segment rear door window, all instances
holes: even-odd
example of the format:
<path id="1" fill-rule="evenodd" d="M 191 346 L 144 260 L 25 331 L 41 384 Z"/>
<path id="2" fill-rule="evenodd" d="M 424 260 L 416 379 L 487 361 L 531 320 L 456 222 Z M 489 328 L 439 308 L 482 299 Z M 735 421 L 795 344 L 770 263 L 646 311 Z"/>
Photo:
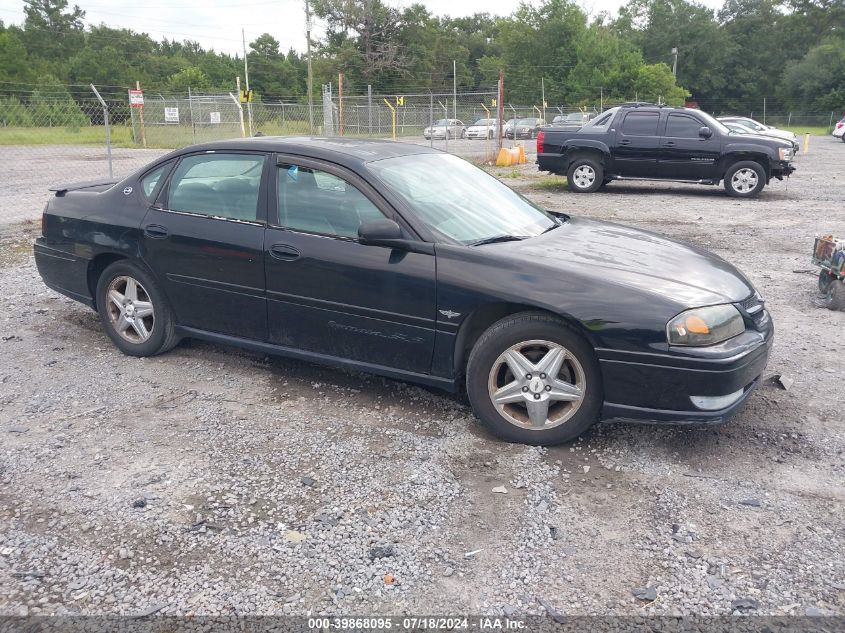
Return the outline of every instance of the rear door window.
<path id="1" fill-rule="evenodd" d="M 659 119 L 659 113 L 655 112 L 635 112 L 628 112 L 623 121 L 621 130 L 624 135 L 629 136 L 651 136 L 656 135 Z"/>
<path id="2" fill-rule="evenodd" d="M 214 153 L 190 156 L 182 159 L 174 172 L 169 189 L 168 210 L 246 221 L 257 221 L 260 183 L 266 156 L 258 154 Z"/>

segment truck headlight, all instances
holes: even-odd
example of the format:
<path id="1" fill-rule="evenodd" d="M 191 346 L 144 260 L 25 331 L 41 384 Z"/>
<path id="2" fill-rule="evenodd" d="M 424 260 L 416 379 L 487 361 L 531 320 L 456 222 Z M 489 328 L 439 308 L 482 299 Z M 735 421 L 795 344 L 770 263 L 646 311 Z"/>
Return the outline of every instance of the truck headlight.
<path id="1" fill-rule="evenodd" d="M 791 161 L 793 152 L 791 148 L 785 148 L 781 147 L 779 150 L 779 159 L 782 161 Z"/>
<path id="2" fill-rule="evenodd" d="M 745 326 L 742 316 L 732 304 L 723 304 L 688 310 L 674 317 L 667 325 L 667 338 L 670 345 L 693 346 L 705 346 L 717 344 L 744 332 Z"/>

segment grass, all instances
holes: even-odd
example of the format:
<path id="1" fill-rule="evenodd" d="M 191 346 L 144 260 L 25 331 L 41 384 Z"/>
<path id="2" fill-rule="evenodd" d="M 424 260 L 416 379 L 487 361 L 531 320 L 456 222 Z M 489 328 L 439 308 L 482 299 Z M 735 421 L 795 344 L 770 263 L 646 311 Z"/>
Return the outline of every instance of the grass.
<path id="1" fill-rule="evenodd" d="M 804 126 L 800 125 L 782 126 L 778 125 L 777 128 L 790 131 L 802 137 L 806 132 L 812 135 L 825 136 L 830 134 L 831 130 L 824 126 Z"/>
<path id="2" fill-rule="evenodd" d="M 531 184 L 533 187 L 544 190 L 558 191 L 563 189 L 567 186 L 567 181 L 565 177 L 545 177 Z"/>

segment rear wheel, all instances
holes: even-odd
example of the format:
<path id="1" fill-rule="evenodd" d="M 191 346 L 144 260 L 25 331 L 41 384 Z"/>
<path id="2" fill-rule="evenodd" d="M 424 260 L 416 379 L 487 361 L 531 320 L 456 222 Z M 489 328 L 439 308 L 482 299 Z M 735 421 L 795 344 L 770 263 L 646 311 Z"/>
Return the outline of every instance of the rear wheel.
<path id="1" fill-rule="evenodd" d="M 152 276 L 139 266 L 126 260 L 120 260 L 108 266 L 100 276 L 97 286 L 97 306 L 100 319 L 113 342 L 124 354 L 135 356 L 152 356 L 169 350 L 178 342 L 172 312 L 164 296 Z"/>
<path id="2" fill-rule="evenodd" d="M 752 161 L 743 161 L 733 164 L 727 171 L 724 178 L 724 187 L 729 196 L 747 198 L 758 196 L 765 185 L 766 179 L 765 171 L 759 163 Z"/>
<path id="3" fill-rule="evenodd" d="M 604 173 L 602 165 L 595 158 L 586 157 L 582 158 L 576 158 L 570 165 L 567 174 L 567 183 L 570 190 L 577 193 L 585 193 L 594 192 L 600 188 L 604 181 Z"/>
<path id="4" fill-rule="evenodd" d="M 839 280 L 833 279 L 827 289 L 825 296 L 825 303 L 826 307 L 832 310 L 845 310 L 845 282 Z"/>
<path id="5" fill-rule="evenodd" d="M 523 313 L 504 318 L 493 325 L 482 335 L 472 350 L 467 368 L 467 391 L 474 410 L 484 426 L 493 433 L 508 441 L 536 445 L 552 445 L 574 440 L 597 421 L 602 401 L 602 390 L 599 366 L 592 348 L 580 334 L 559 319 L 543 313 Z"/>

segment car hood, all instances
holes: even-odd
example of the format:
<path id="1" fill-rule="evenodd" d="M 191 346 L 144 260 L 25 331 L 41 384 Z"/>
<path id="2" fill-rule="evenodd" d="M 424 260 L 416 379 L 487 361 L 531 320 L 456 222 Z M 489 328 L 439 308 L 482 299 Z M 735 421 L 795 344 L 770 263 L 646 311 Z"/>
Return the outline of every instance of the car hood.
<path id="1" fill-rule="evenodd" d="M 497 127 L 494 123 L 490 125 L 476 125 L 470 126 L 466 129 L 469 131 L 486 131 L 487 129 L 491 129 Z"/>
<path id="2" fill-rule="evenodd" d="M 736 268 L 718 256 L 695 246 L 678 242 L 657 234 L 617 224 L 577 218 L 572 218 L 561 226 L 545 234 L 525 240 L 478 247 L 483 248 L 499 248 L 518 258 L 557 267 L 562 274 L 572 273 L 600 278 L 602 282 L 637 289 L 650 294 L 655 294 L 686 307 L 696 307 L 744 300 L 754 292 L 753 286 Z"/>

